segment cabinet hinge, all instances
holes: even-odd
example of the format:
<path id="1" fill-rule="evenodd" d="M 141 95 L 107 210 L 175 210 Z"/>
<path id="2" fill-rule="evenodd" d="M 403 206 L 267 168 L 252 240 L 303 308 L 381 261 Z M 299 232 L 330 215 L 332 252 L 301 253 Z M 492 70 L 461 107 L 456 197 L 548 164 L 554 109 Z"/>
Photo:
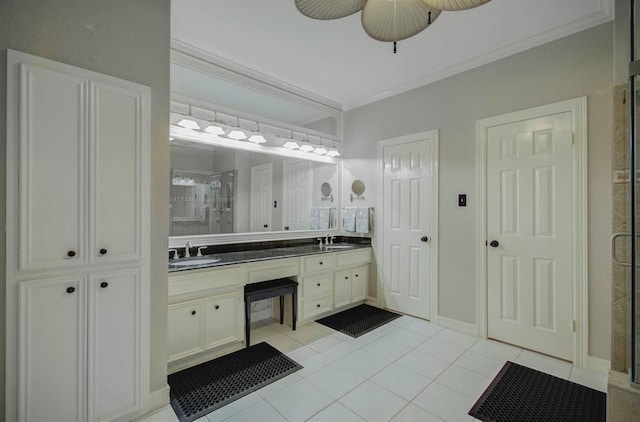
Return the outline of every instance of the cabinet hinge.
<path id="1" fill-rule="evenodd" d="M 572 323 L 572 329 L 574 333 L 576 330 L 576 322 L 574 319 Z"/>

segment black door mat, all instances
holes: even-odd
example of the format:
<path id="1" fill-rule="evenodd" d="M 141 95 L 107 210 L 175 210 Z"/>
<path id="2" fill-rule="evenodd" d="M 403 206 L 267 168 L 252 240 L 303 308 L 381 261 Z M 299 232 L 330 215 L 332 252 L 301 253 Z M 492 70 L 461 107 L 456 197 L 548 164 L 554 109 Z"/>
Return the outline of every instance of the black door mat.
<path id="1" fill-rule="evenodd" d="M 606 418 L 606 394 L 596 390 L 529 368 L 508 361 L 472 408 L 468 414 L 479 420 L 486 422 L 604 422 Z"/>
<path id="2" fill-rule="evenodd" d="M 219 408 L 292 373 L 303 367 L 267 343 L 263 342 L 252 346 L 175 373 L 168 376 L 168 383 L 170 387 L 170 403 L 181 422 L 191 422 Z"/>
<path id="3" fill-rule="evenodd" d="M 315 321 L 319 323 L 348 335 L 356 338 L 402 316 L 401 314 L 364 304 L 352 308 L 338 313 Z"/>

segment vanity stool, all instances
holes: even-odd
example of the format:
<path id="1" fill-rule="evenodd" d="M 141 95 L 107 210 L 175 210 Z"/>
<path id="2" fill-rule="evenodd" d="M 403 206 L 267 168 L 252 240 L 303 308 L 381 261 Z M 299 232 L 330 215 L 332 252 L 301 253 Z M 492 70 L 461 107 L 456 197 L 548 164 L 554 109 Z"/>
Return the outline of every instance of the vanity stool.
<path id="1" fill-rule="evenodd" d="M 245 344 L 248 349 L 250 342 L 251 316 L 251 303 L 260 300 L 279 296 L 280 300 L 280 324 L 284 323 L 284 295 L 288 294 L 292 294 L 292 329 L 296 331 L 297 299 L 297 290 L 298 282 L 289 278 L 282 278 L 255 283 L 247 284 L 244 288 L 245 314 Z"/>

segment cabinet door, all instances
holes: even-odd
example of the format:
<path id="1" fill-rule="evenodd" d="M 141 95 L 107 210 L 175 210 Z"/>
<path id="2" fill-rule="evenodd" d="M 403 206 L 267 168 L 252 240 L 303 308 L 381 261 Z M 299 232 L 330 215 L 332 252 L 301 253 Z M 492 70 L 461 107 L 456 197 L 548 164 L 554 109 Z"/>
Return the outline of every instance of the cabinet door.
<path id="1" fill-rule="evenodd" d="M 367 296 L 368 276 L 368 266 L 364 266 L 352 270 L 351 279 L 352 282 L 351 287 L 351 301 L 353 302 L 362 301 L 366 300 Z"/>
<path id="2" fill-rule="evenodd" d="M 334 277 L 334 307 L 338 307 L 346 305 L 351 303 L 352 287 L 351 270 L 344 270 L 335 272 Z"/>
<path id="3" fill-rule="evenodd" d="M 90 277 L 88 285 L 89 297 L 89 340 L 88 361 L 89 375 L 88 402 L 89 420 L 111 419 L 135 410 L 140 398 L 141 366 L 141 277 L 138 269 L 98 274 Z"/>
<path id="4" fill-rule="evenodd" d="M 206 348 L 212 348 L 238 341 L 242 338 L 240 326 L 240 304 L 241 298 L 240 293 L 230 293 L 230 294 L 214 296 L 206 299 Z"/>
<path id="5" fill-rule="evenodd" d="M 10 159 L 18 159 L 18 177 L 19 189 L 18 214 L 16 218 L 19 222 L 19 253 L 18 270 L 42 270 L 76 265 L 87 262 L 85 241 L 83 235 L 86 223 L 86 200 L 85 196 L 87 177 L 85 141 L 88 129 L 86 109 L 88 82 L 84 79 L 22 63 L 20 76 L 19 147 L 19 157 L 14 156 Z"/>
<path id="6" fill-rule="evenodd" d="M 85 402 L 86 328 L 86 298 L 84 279 L 79 277 L 60 278 L 20 282 L 19 287 L 19 334 L 18 357 L 19 378 L 18 385 L 18 421 L 84 421 L 86 414 Z"/>
<path id="7" fill-rule="evenodd" d="M 103 263 L 141 259 L 142 235 L 143 195 L 148 191 L 142 187 L 145 176 L 142 171 L 144 126 L 141 121 L 144 115 L 142 111 L 143 100 L 141 91 L 91 82 L 91 117 L 92 129 L 89 143 L 93 177 L 90 184 L 91 222 L 90 260 Z"/>
<path id="8" fill-rule="evenodd" d="M 168 313 L 169 356 L 169 362 L 176 360 L 204 350 L 203 331 L 203 324 L 204 320 L 203 311 L 203 302 L 200 300 L 183 302 L 170 305 Z"/>

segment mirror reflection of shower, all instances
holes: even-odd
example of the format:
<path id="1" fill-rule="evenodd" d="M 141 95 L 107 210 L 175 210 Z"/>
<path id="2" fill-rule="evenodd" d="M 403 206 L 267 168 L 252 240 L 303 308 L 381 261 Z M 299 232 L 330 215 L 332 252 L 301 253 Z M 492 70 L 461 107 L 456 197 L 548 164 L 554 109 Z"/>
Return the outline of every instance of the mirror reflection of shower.
<path id="1" fill-rule="evenodd" d="M 235 229 L 237 178 L 237 170 L 214 173 L 186 172 L 172 169 L 170 200 L 170 214 L 171 218 L 170 231 L 170 236 L 195 235 L 205 233 L 218 234 L 233 233 Z"/>

